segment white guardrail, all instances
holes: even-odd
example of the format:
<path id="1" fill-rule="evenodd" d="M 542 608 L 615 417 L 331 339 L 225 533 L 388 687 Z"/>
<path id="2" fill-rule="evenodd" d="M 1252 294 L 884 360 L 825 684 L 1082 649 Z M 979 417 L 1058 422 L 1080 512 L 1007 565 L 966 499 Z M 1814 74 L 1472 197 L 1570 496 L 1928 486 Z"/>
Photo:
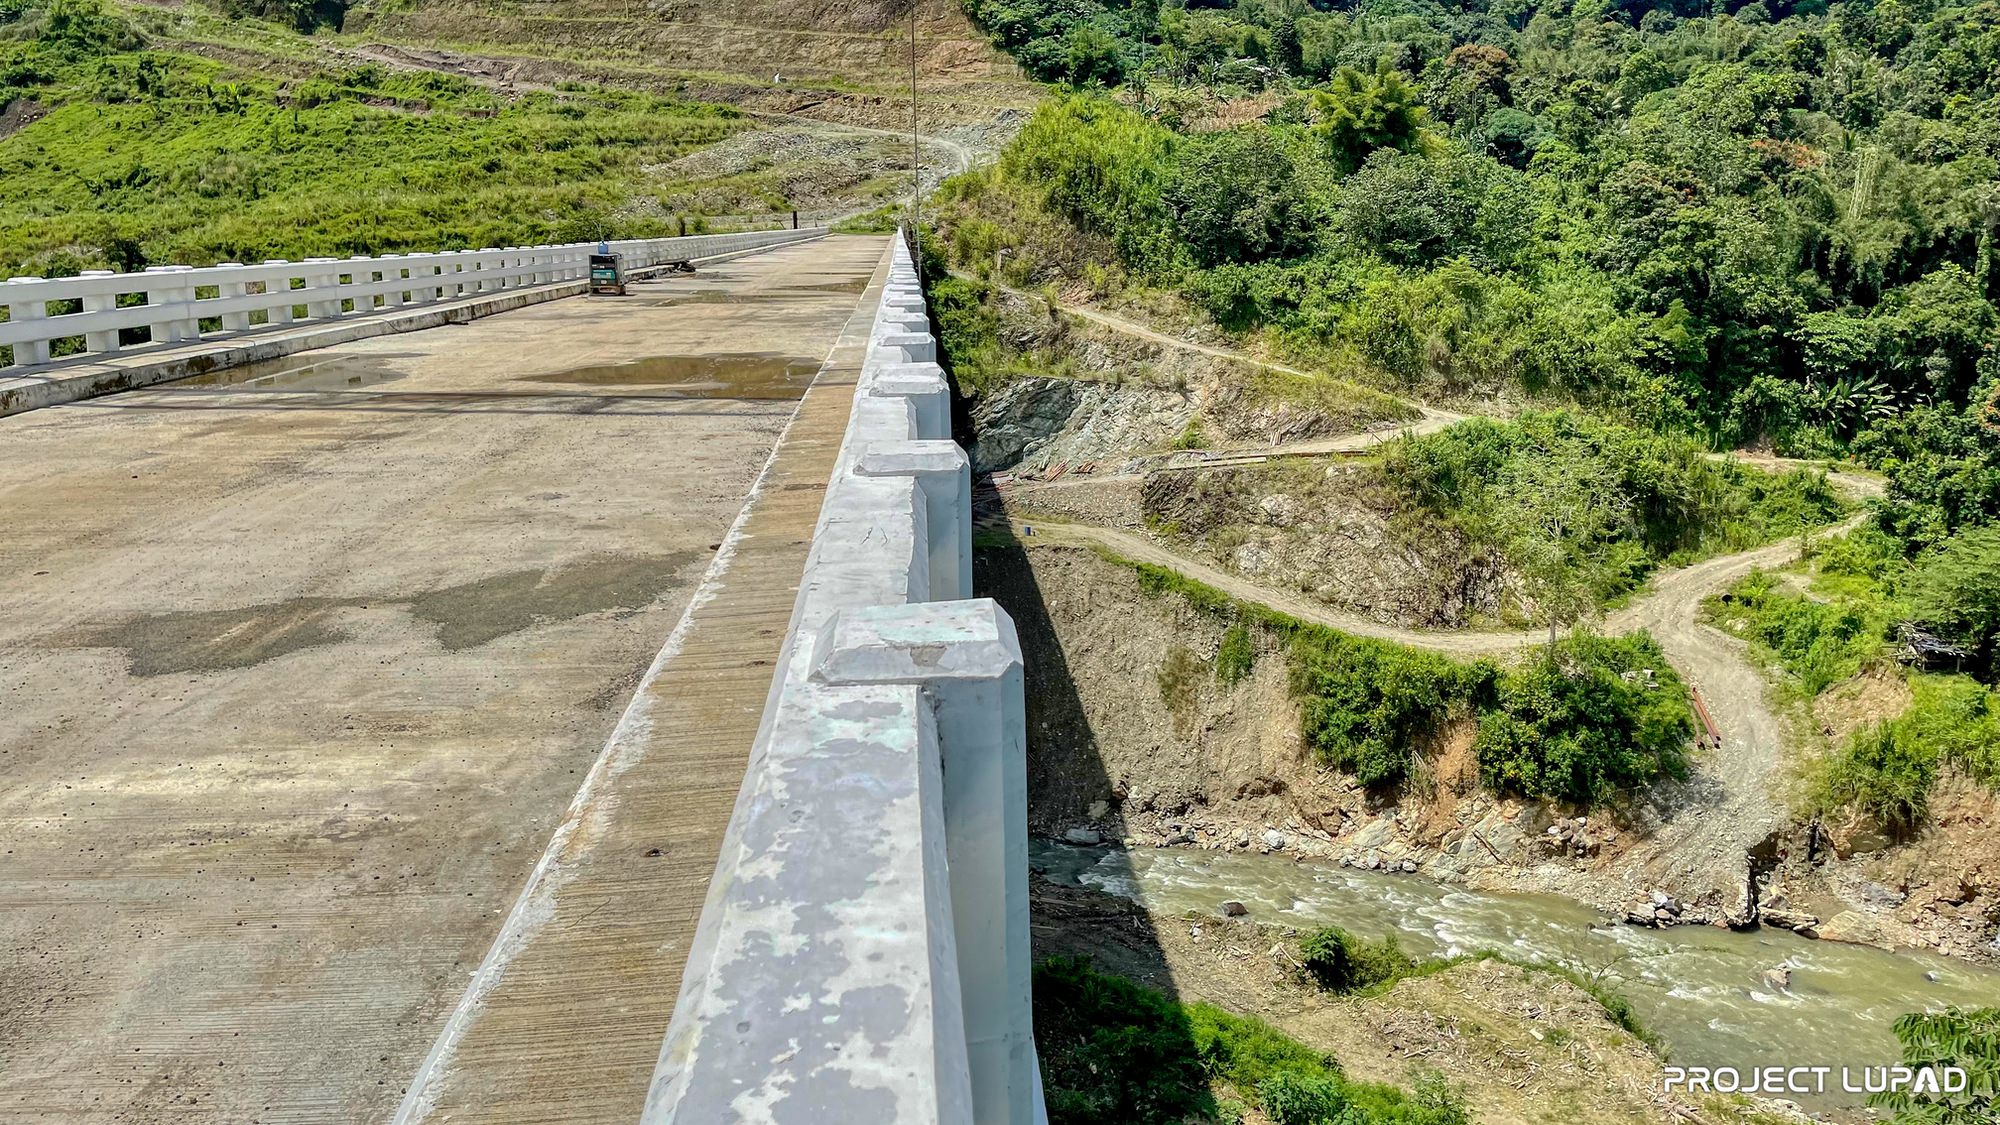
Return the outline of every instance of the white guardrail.
<path id="1" fill-rule="evenodd" d="M 816 528 L 788 639 L 713 879 L 643 1116 L 644 1125 L 1034 1125 L 1045 1120 L 1031 1024 L 1024 710 L 1021 654 L 1012 621 L 992 600 L 972 599 L 970 475 L 966 454 L 950 440 L 950 402 L 916 273 L 899 239 L 856 389 L 847 431 Z"/>
<path id="2" fill-rule="evenodd" d="M 100 357 L 311 323 L 324 323 L 506 290 L 584 280 L 592 242 L 560 245 L 336 259 L 276 260 L 254 265 L 227 263 L 213 267 L 157 266 L 135 273 L 92 271 L 65 278 L 15 277 L 0 284 L 0 304 L 9 315 L 0 325 L 0 348 L 11 348 L 11 358 L 0 352 L 0 375 L 28 374 L 55 358 Z M 628 271 L 818 237 L 825 228 L 806 228 L 611 242 Z M 144 341 L 129 340 L 144 329 Z"/>

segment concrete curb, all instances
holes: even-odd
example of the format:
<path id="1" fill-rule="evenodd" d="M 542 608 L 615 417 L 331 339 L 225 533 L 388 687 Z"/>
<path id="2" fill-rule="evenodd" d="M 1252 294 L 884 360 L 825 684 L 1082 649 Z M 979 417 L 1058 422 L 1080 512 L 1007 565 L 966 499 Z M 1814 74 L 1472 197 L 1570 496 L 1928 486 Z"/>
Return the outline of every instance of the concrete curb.
<path id="1" fill-rule="evenodd" d="M 586 281 L 572 281 L 477 296 L 415 308 L 357 315 L 351 320 L 250 335 L 77 365 L 32 375 L 0 376 L 0 418 L 44 408 L 196 376 L 218 370 L 376 337 L 464 323 L 486 316 L 586 293 Z M 711 264 L 817 240 L 824 234 L 691 260 L 693 265 Z M 635 278 L 660 273 L 670 267 L 653 267 L 632 271 Z"/>

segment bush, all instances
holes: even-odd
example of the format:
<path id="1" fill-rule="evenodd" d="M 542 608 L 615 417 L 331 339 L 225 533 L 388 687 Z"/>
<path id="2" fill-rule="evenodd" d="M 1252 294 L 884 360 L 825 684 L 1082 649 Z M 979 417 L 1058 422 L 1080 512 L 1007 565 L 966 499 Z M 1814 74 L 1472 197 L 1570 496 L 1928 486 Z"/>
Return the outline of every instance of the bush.
<path id="1" fill-rule="evenodd" d="M 1304 934 L 1299 941 L 1302 964 L 1321 987 L 1337 992 L 1349 992 L 1397 980 L 1418 968 L 1418 963 L 1402 951 L 1394 935 L 1372 943 L 1338 927 L 1328 926 Z"/>
<path id="2" fill-rule="evenodd" d="M 1909 596 L 1916 619 L 1930 629 L 1973 652 L 1967 668 L 1991 682 L 2000 679 L 2000 524 L 1961 533 L 1919 561 L 1909 583 Z"/>
<path id="3" fill-rule="evenodd" d="M 1656 566 L 1749 547 L 1824 524 L 1840 515 L 1841 505 L 1821 474 L 1798 471 L 1773 476 L 1735 463 L 1717 463 L 1690 439 L 1649 433 L 1565 411 L 1527 414 L 1515 421 L 1471 420 L 1432 434 L 1395 443 L 1384 460 L 1383 479 L 1431 517 L 1455 525 L 1471 543 L 1496 545 L 1528 575 L 1539 603 L 1575 585 L 1594 603 L 1631 591 Z M 1543 618 L 1560 621 L 1566 616 L 1538 606 Z"/>
<path id="4" fill-rule="evenodd" d="M 1289 645 L 1291 688 L 1302 704 L 1303 735 L 1308 746 L 1325 764 L 1353 773 L 1364 785 L 1397 785 L 1409 775 L 1416 746 L 1452 714 L 1486 694 L 1498 674 L 1490 663 L 1463 664 L 1440 655 L 1315 626 L 1300 626 Z"/>
<path id="5" fill-rule="evenodd" d="M 1330 1074 L 1314 1074 L 1298 1071 L 1281 1071 L 1263 1084 L 1261 1107 L 1276 1125 L 1316 1125 L 1336 1121 L 1347 1106 L 1345 1083 Z"/>
<path id="6" fill-rule="evenodd" d="M 1317 205 L 1299 168 L 1277 133 L 1265 127 L 1223 132 L 1189 142 L 1180 150 L 1162 197 L 1173 214 L 1180 237 L 1198 263 L 1204 266 L 1227 262 L 1247 262 L 1292 255 L 1309 248 L 1318 222 Z"/>
<path id="7" fill-rule="evenodd" d="M 1847 744 L 1816 767 L 1811 786 L 1813 806 L 1821 812 L 1856 808 L 1893 833 L 1905 835 L 1919 827 L 1928 812 L 1928 798 L 1943 765 L 1949 762 L 1989 787 L 2000 788 L 2000 697 L 1983 685 L 1961 676 L 1928 676 L 1915 680 L 1915 700 L 1905 714 L 1856 733 Z"/>
<path id="8" fill-rule="evenodd" d="M 1818 600 L 1780 591 L 1773 575 L 1755 571 L 1731 589 L 1721 615 L 1743 622 L 1745 636 L 1768 649 L 1786 671 L 1794 675 L 1803 694 L 1814 697 L 1831 685 L 1851 677 L 1882 654 L 1889 627 L 1891 610 L 1878 598 Z"/>
<path id="9" fill-rule="evenodd" d="M 1127 264 L 1141 269 L 1162 267 L 1173 258 L 1172 225 L 1161 195 L 1178 143 L 1175 135 L 1107 98 L 1079 95 L 1043 102 L 1002 155 L 1002 168 L 1009 176 L 1038 185 L 1048 207 L 1088 233 L 1109 237 Z"/>
<path id="10" fill-rule="evenodd" d="M 1497 790 L 1593 806 L 1663 776 L 1686 777 L 1686 748 L 1694 733 L 1685 687 L 1650 636 L 1642 632 L 1614 639 L 1575 633 L 1501 675 L 1495 708 L 1481 717 L 1475 748 L 1486 784 Z"/>

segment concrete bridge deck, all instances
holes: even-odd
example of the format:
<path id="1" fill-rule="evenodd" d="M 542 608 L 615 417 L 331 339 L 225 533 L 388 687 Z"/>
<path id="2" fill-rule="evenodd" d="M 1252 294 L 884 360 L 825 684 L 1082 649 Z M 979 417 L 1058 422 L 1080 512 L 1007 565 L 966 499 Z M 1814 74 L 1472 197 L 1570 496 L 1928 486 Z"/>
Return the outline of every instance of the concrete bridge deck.
<path id="1" fill-rule="evenodd" d="M 567 299 L 458 326 L 360 342 L 223 375 L 0 419 L 0 1121 L 359 1122 L 388 1120 L 419 1070 L 430 1076 L 433 1120 L 634 1121 L 665 1028 L 682 961 L 765 693 L 847 407 L 839 363 L 810 395 L 737 538 L 728 533 L 806 387 L 851 327 L 886 240 L 833 238 L 730 261 L 694 277 L 638 284 L 627 299 Z M 698 734 L 648 762 L 597 769 L 589 799 L 571 808 L 626 706 L 728 539 L 731 577 L 684 626 L 636 721 L 685 724 Z M 423 1064 L 510 915 L 520 960 L 456 1020 L 455 1048 Z M 516 914 L 516 901 L 564 822 L 548 900 Z M 527 1095 L 503 1112 L 494 1098 L 493 1059 L 504 1059 Z M 587 1036 L 615 1026 L 631 1060 Z"/>

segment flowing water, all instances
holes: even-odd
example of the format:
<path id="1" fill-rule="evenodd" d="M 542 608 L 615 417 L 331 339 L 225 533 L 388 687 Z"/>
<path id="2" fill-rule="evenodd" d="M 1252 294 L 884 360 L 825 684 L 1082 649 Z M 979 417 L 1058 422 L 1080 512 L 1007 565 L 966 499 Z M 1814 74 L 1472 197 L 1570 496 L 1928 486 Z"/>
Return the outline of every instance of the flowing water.
<path id="1" fill-rule="evenodd" d="M 1364 872 L 1273 855 L 1158 849 L 1078 848 L 1039 840 L 1031 846 L 1031 864 L 1047 878 L 1132 898 L 1156 913 L 1216 912 L 1226 899 L 1244 902 L 1253 921 L 1304 928 L 1333 923 L 1366 937 L 1395 935 L 1412 955 L 1449 955 L 1490 949 L 1524 961 L 1552 963 L 1601 978 L 1629 997 L 1646 1024 L 1661 1036 L 1674 1063 L 1690 1066 L 1800 1066 L 1862 1067 L 1894 1064 L 1900 1057 L 1891 1024 L 1902 1013 L 1952 1005 L 2000 1005 L 2000 972 L 1941 957 L 1811 940 L 1774 928 L 1742 933 L 1698 925 L 1658 930 L 1625 925 L 1569 900 L 1546 896 L 1468 891 L 1419 877 Z M 1797 1101 L 1828 1106 L 1856 1103 L 1858 1097 L 1833 1093 Z M 1792 971 L 1788 989 L 1766 982 L 1765 972 L 1781 966 Z"/>

